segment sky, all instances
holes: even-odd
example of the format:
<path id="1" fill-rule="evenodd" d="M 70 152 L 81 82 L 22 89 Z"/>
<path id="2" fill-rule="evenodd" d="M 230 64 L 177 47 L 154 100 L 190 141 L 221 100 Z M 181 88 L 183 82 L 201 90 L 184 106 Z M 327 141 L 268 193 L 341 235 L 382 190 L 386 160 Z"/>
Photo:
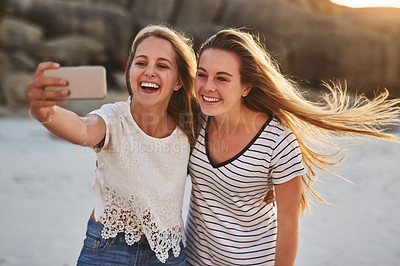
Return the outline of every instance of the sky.
<path id="1" fill-rule="evenodd" d="M 400 0 L 330 0 L 333 2 L 337 4 L 353 7 L 357 8 L 358 7 L 369 7 L 373 6 L 388 7 L 396 7 L 400 8 Z"/>

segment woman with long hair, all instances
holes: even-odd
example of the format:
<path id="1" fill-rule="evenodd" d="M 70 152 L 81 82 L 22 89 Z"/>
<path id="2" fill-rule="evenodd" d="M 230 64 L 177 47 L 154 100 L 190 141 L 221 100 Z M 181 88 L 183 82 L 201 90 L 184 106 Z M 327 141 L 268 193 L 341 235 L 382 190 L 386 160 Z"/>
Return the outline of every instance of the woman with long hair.
<path id="1" fill-rule="evenodd" d="M 335 84 L 325 84 L 328 90 L 319 102 L 308 101 L 302 94 L 295 83 L 283 75 L 256 35 L 238 29 L 225 29 L 209 38 L 200 48 L 195 86 L 196 95 L 204 115 L 196 146 L 190 157 L 189 166 L 193 186 L 186 231 L 187 243 L 187 265 L 294 265 L 299 235 L 299 216 L 308 206 L 308 194 L 323 201 L 311 187 L 311 183 L 317 180 L 317 170 L 329 170 L 329 166 L 337 164 L 342 160 L 336 158 L 341 149 L 327 153 L 325 148 L 332 148 L 331 143 L 339 135 L 350 137 L 361 135 L 371 136 L 396 141 L 396 137 L 384 132 L 385 125 L 399 122 L 400 99 L 389 99 L 387 91 L 370 100 L 363 96 L 350 97 L 345 89 Z M 275 188 L 276 205 L 264 201 L 265 194 Z"/>
<path id="2" fill-rule="evenodd" d="M 133 41 L 126 71 L 126 80 L 130 96 L 127 101 L 106 104 L 84 117 L 80 117 L 74 113 L 58 106 L 66 101 L 65 97 L 69 95 L 69 90 L 53 91 L 44 90 L 46 86 L 65 86 L 68 81 L 44 76 L 44 71 L 48 69 L 59 69 L 59 64 L 52 62 L 46 62 L 39 64 L 33 79 L 28 86 L 28 95 L 30 103 L 30 113 L 51 132 L 59 137 L 75 144 L 91 147 L 97 154 L 96 178 L 93 187 L 97 200 L 87 226 L 86 236 L 81 253 L 78 259 L 78 265 L 185 265 L 184 238 L 182 215 L 182 207 L 189 155 L 196 136 L 192 108 L 196 103 L 193 87 L 196 65 L 196 60 L 190 38 L 178 31 L 162 25 L 150 25 L 141 30 Z"/>

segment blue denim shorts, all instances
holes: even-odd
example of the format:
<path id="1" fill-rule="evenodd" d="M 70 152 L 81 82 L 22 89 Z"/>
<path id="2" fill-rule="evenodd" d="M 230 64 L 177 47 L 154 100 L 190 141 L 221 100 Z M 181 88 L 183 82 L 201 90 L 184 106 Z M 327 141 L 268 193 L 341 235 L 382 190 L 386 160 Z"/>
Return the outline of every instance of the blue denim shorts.
<path id="1" fill-rule="evenodd" d="M 87 227 L 86 236 L 77 264 L 78 266 L 91 265 L 101 266 L 124 265 L 176 265 L 181 266 L 185 265 L 186 258 L 182 241 L 180 244 L 181 248 L 181 252 L 178 258 L 175 258 L 171 250 L 169 253 L 169 257 L 165 263 L 160 262 L 151 249 L 147 240 L 145 239 L 138 242 L 130 246 L 125 241 L 125 237 L 124 233 L 119 233 L 116 238 L 104 239 L 101 237 L 102 225 L 97 223 L 90 217 Z"/>

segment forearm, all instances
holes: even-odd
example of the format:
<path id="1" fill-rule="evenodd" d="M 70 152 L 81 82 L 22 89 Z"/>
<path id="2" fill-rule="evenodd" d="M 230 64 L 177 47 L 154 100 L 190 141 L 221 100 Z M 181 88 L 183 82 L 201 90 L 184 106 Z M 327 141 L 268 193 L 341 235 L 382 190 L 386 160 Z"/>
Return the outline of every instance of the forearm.
<path id="1" fill-rule="evenodd" d="M 280 266 L 293 266 L 295 261 L 299 239 L 299 230 L 300 210 L 302 187 L 300 175 L 283 184 L 275 186 L 277 209 L 277 231 L 278 229 L 277 237 L 275 259 L 275 265 Z"/>
<path id="2" fill-rule="evenodd" d="M 287 224 L 287 225 L 278 226 L 278 230 L 276 246 L 275 261 L 275 266 L 289 266 L 294 265 L 295 260 L 297 252 L 298 245 L 299 239 L 298 225 L 295 224 L 291 225 Z"/>
<path id="3" fill-rule="evenodd" d="M 104 138 L 105 129 L 101 130 L 102 127 L 98 124 L 101 122 L 99 117 L 96 116 L 80 117 L 73 112 L 57 106 L 53 107 L 53 112 L 49 114 L 45 121 L 39 119 L 47 129 L 52 133 L 57 136 L 74 144 L 85 146 L 93 146 L 100 142 Z"/>
<path id="4" fill-rule="evenodd" d="M 53 62 L 44 62 L 39 64 L 33 77 L 32 81 L 28 83 L 28 97 L 30 105 L 29 113 L 32 118 L 36 119 L 51 132 L 57 136 L 72 143 L 84 146 L 93 146 L 99 143 L 104 139 L 106 131 L 106 126 L 104 121 L 98 115 L 90 115 L 82 118 L 72 112 L 58 106 L 65 103 L 70 92 L 66 89 L 50 91 L 45 90 L 45 86 L 53 86 L 62 87 L 67 85 L 68 81 L 62 79 L 47 77 L 44 76 L 44 71 L 48 69 L 58 69 L 60 64 Z"/>

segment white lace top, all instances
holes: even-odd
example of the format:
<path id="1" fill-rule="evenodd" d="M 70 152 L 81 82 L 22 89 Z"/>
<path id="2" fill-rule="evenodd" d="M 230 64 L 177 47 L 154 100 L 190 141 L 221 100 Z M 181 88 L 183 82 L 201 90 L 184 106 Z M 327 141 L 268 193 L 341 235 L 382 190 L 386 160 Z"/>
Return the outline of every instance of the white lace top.
<path id="1" fill-rule="evenodd" d="M 178 126 L 170 136 L 161 139 L 152 137 L 144 133 L 138 126 L 132 117 L 130 111 L 130 100 L 126 102 L 120 102 L 104 105 L 98 110 L 91 112 L 102 117 L 107 127 L 105 142 L 103 148 L 93 148 L 97 153 L 98 166 L 96 170 L 96 177 L 93 188 L 98 198 L 94 214 L 96 221 L 100 221 L 104 226 L 102 235 L 105 239 L 114 237 L 120 232 L 124 232 L 127 245 L 131 245 L 139 240 L 144 233 L 151 247 L 161 262 L 165 262 L 168 257 L 168 251 L 172 249 L 174 256 L 178 257 L 180 253 L 179 241 L 184 241 L 183 223 L 181 215 L 185 182 L 187 175 L 187 167 L 190 150 L 188 138 Z"/>

